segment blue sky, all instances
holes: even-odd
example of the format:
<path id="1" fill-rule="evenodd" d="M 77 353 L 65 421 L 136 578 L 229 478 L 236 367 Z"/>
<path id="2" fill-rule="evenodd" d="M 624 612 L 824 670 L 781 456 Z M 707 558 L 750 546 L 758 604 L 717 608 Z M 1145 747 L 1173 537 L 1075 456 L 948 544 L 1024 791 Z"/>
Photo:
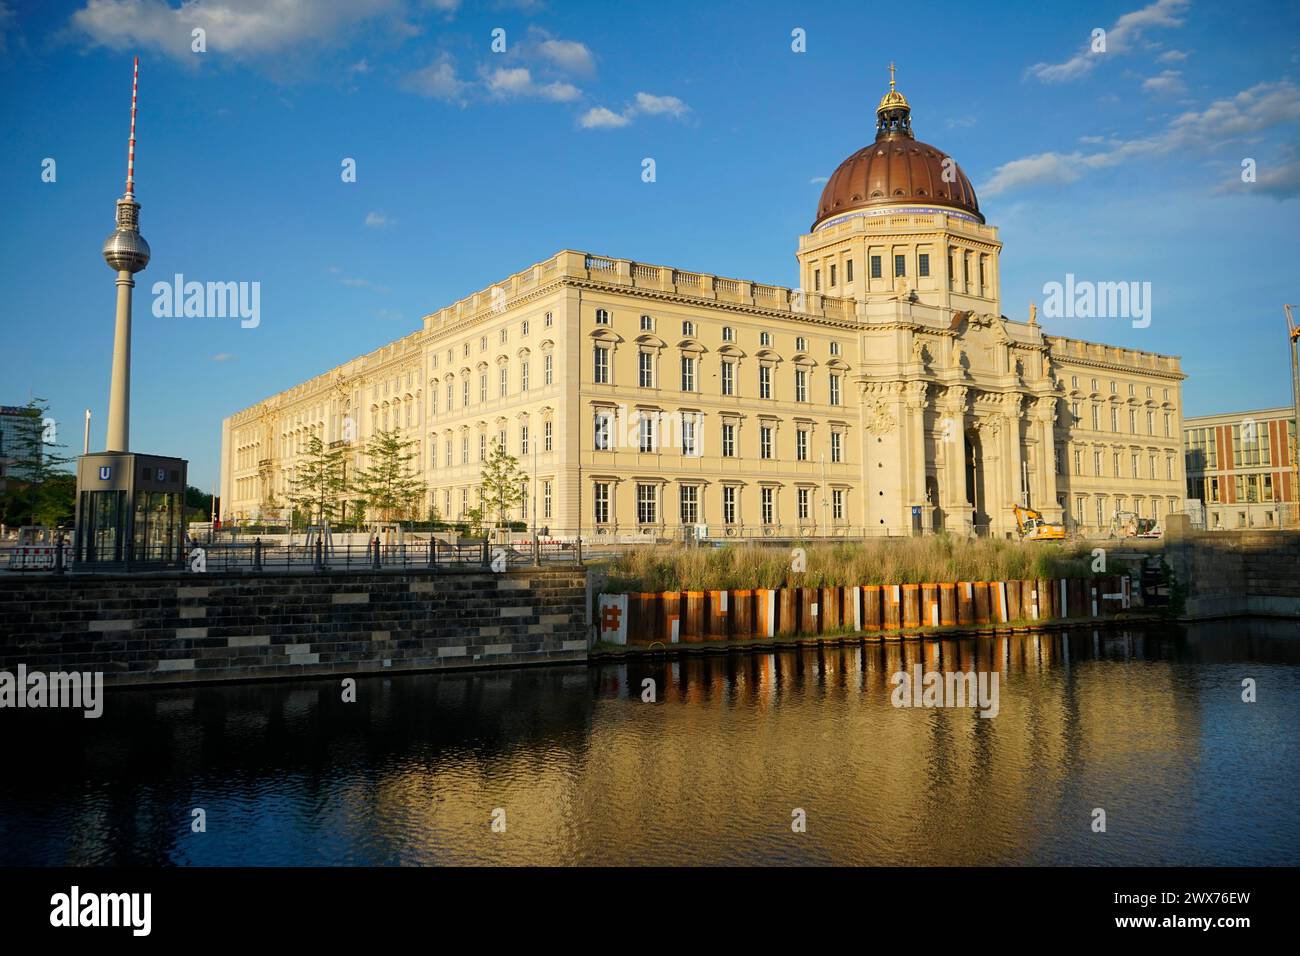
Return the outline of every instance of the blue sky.
<path id="1" fill-rule="evenodd" d="M 797 236 L 810 226 L 824 177 L 873 135 L 874 111 L 894 60 L 918 137 L 954 155 L 975 185 L 987 220 L 1002 230 L 1003 313 L 1022 320 L 1050 280 L 1151 281 L 1154 320 L 1142 330 L 1121 319 L 1046 319 L 1048 331 L 1183 356 L 1187 414 L 1281 405 L 1290 400 L 1282 302 L 1300 300 L 1300 4 L 1127 0 L 1089 5 L 912 3 L 882 24 L 878 7 L 859 2 L 627 4 L 372 0 L 84 0 L 69 3 L 0 1 L 0 101 L 8 140 L 0 158 L 7 221 L 0 233 L 0 285 L 5 301 L 0 405 L 47 397 L 71 452 L 80 453 L 82 408 L 93 410 L 92 448 L 102 447 L 113 324 L 114 278 L 98 254 L 124 181 L 132 54 L 142 57 L 136 186 L 153 261 L 136 280 L 132 448 L 190 458 L 192 483 L 207 488 L 216 475 L 222 417 L 417 328 L 421 316 L 566 247 L 793 286 Z M 191 280 L 260 282 L 261 322 L 153 317 L 149 287 L 178 273 Z M 341 182 L 343 158 L 357 160 L 357 182 Z M 207 52 L 191 52 L 193 28 L 206 29 Z M 1096 28 L 1106 29 L 1106 53 L 1089 52 Z M 657 182 L 641 181 L 643 158 L 655 159 Z M 1241 182 L 1242 159 L 1255 159 L 1256 182 Z M 806 30 L 806 53 L 791 50 L 793 29 Z M 56 182 L 42 182 L 43 159 L 56 160 Z M 491 51 L 495 29 L 505 30 L 506 53 Z"/>

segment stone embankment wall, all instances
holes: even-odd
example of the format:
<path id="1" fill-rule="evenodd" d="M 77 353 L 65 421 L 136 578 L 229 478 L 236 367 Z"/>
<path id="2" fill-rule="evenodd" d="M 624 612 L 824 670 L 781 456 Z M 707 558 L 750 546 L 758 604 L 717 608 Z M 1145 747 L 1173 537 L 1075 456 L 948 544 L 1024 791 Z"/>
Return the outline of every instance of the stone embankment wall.
<path id="1" fill-rule="evenodd" d="M 580 566 L 549 566 L 496 573 L 480 570 L 228 575 L 175 572 L 122 575 L 0 573 L 0 670 L 14 671 L 19 663 L 44 671 L 102 671 L 108 684 L 269 678 L 586 660 L 588 641 L 586 571 Z"/>

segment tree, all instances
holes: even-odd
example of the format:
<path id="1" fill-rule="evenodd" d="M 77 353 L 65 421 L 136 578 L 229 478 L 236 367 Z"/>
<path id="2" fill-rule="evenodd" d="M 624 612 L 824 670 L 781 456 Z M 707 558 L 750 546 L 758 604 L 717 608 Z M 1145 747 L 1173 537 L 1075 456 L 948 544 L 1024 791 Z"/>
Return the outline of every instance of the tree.
<path id="1" fill-rule="evenodd" d="M 50 416 L 44 399 L 34 398 L 16 415 L 7 415 L 0 427 L 0 457 L 3 461 L 4 482 L 0 482 L 0 520 L 7 524 L 43 523 L 54 524 L 70 522 L 75 514 L 75 477 L 63 468 L 71 459 L 57 454 L 57 449 L 67 447 L 57 441 L 57 423 Z"/>
<path id="2" fill-rule="evenodd" d="M 409 511 L 412 503 L 421 500 L 426 493 L 426 484 L 411 465 L 417 454 L 410 450 L 416 442 L 402 439 L 397 430 L 378 432 L 371 436 L 365 450 L 368 467 L 357 471 L 354 480 L 354 487 L 364 500 L 367 514 L 373 512 L 380 520 L 390 521 Z"/>
<path id="3" fill-rule="evenodd" d="M 315 518 L 315 523 L 322 525 L 333 520 L 339 500 L 346 490 L 343 474 L 344 451 L 340 449 L 327 449 L 319 436 L 312 435 L 307 441 L 306 458 L 298 465 L 290 482 L 289 501 L 305 515 L 309 524 Z"/>
<path id="4" fill-rule="evenodd" d="M 507 453 L 500 443 L 494 441 L 492 450 L 482 469 L 481 478 L 481 494 L 482 508 L 486 516 L 493 517 L 496 528 L 508 523 L 507 512 L 513 507 L 522 503 L 524 495 L 523 484 L 527 478 L 519 467 L 517 459 Z"/>

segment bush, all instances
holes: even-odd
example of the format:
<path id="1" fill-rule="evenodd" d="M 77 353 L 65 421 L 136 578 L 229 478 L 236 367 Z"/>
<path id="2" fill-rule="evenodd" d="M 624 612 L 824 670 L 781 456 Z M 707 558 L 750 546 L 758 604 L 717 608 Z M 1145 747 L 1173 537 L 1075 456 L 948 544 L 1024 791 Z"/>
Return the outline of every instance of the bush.
<path id="1" fill-rule="evenodd" d="M 1000 539 L 955 539 L 941 535 L 929 537 L 802 545 L 807 557 L 806 571 L 801 574 L 791 571 L 791 549 L 753 545 L 732 545 L 719 548 L 682 549 L 662 546 L 630 549 L 609 562 L 606 592 L 702 590 L 834 586 L 1091 577 L 1091 555 L 1089 549 L 1037 542 L 1024 544 Z M 1111 566 L 1109 573 L 1120 573 L 1121 567 Z"/>

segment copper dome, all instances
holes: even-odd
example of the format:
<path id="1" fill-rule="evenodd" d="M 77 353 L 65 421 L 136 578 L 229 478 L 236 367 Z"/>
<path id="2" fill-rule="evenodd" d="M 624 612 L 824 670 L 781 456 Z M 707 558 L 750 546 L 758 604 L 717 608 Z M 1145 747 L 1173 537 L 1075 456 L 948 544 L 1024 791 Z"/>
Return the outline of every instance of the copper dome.
<path id="1" fill-rule="evenodd" d="M 895 92 L 891 79 L 891 90 L 882 99 L 877 111 L 878 120 L 876 142 L 859 150 L 843 161 L 829 179 L 821 196 L 812 230 L 825 220 L 848 211 L 901 204 L 946 207 L 969 214 L 984 222 L 973 187 L 963 171 L 946 153 L 914 138 L 910 125 L 910 108 L 902 94 Z M 945 178 L 945 160 L 951 172 Z"/>

